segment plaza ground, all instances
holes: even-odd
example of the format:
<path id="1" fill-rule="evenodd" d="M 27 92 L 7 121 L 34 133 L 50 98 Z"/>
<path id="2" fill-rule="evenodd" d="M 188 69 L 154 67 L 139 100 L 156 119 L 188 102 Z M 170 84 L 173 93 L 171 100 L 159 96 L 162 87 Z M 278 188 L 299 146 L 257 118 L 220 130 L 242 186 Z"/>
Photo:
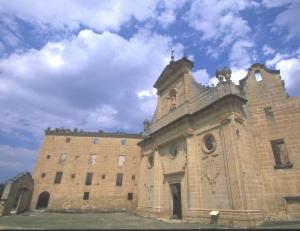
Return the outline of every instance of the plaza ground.
<path id="1" fill-rule="evenodd" d="M 231 227 L 210 224 L 190 223 L 179 221 L 165 221 L 149 218 L 147 218 L 127 213 L 59 213 L 37 212 L 27 212 L 22 214 L 0 217 L 0 229 L 216 229 L 221 228 L 225 229 Z M 264 225 L 258 228 L 300 229 L 300 221 L 296 222 L 292 222 L 270 223 Z"/>

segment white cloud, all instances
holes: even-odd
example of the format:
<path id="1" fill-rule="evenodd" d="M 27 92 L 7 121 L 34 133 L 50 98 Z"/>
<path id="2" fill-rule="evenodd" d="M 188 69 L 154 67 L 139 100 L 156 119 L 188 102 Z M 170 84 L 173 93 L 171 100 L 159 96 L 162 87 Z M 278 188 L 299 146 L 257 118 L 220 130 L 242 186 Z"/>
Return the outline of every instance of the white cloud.
<path id="1" fill-rule="evenodd" d="M 0 113 L 0 127 L 2 132 L 13 134 L 17 131 L 27 131 L 41 137 L 44 127 L 75 127 L 87 130 L 110 129 L 127 129 L 138 132 L 142 127 L 142 122 L 145 117 L 151 117 L 155 109 L 153 97 L 145 97 L 149 92 L 143 92 L 138 95 L 134 94 L 145 89 L 150 89 L 163 68 L 169 61 L 170 48 L 175 48 L 177 54 L 182 54 L 183 48 L 181 44 L 173 44 L 169 37 L 157 35 L 144 30 L 127 40 L 116 34 L 108 32 L 97 34 L 90 30 L 83 30 L 74 39 L 49 43 L 39 50 L 32 49 L 22 54 L 13 54 L 6 58 L 0 59 L 0 102 L 2 109 Z M 152 106 L 144 110 L 143 105 L 150 101 Z M 148 94 L 154 94 L 151 90 Z"/>
<path id="2" fill-rule="evenodd" d="M 278 1 L 263 0 L 263 5 L 268 8 L 281 7 L 285 7 L 283 11 L 278 14 L 276 18 L 274 23 L 276 27 L 283 31 L 286 30 L 288 31 L 287 39 L 296 38 L 300 38 L 300 23 L 299 25 L 300 16 L 299 11 L 300 13 L 300 1 L 288 0 L 276 0 Z"/>
<path id="3" fill-rule="evenodd" d="M 265 44 L 263 47 L 263 51 L 264 55 L 267 55 L 265 56 L 270 55 L 271 55 L 275 53 L 275 50 L 271 47 Z"/>
<path id="4" fill-rule="evenodd" d="M 300 88 L 299 90 L 300 82 L 299 74 L 300 72 L 300 58 L 292 58 L 288 59 L 283 59 L 276 63 L 275 68 L 280 71 L 282 79 L 285 81 L 285 86 L 290 95 L 291 95 L 295 96 L 300 94 Z"/>
<path id="5" fill-rule="evenodd" d="M 205 0 L 203 1 L 196 1 L 192 2 L 190 10 L 186 14 L 186 20 L 190 26 L 201 33 L 201 39 L 206 41 L 210 40 L 219 42 L 221 47 L 224 47 L 232 43 L 235 39 L 243 37 L 251 30 L 246 20 L 243 19 L 240 14 L 240 11 L 253 6 L 250 1 L 233 1 Z"/>
<path id="6" fill-rule="evenodd" d="M 291 55 L 278 53 L 273 57 L 273 59 L 266 60 L 266 65 L 269 66 L 273 66 L 277 63 L 284 58 L 286 58 Z"/>
<path id="7" fill-rule="evenodd" d="M 200 84 L 208 85 L 210 82 L 210 78 L 208 73 L 206 69 L 198 69 L 200 70 L 195 70 L 197 71 L 193 72 L 193 76 L 197 82 L 202 83 Z"/>
<path id="8" fill-rule="evenodd" d="M 249 68 L 252 62 L 251 49 L 252 48 L 254 47 L 254 43 L 252 41 L 244 40 L 237 40 L 233 45 L 230 52 L 229 57 L 230 64 L 232 68 L 240 69 L 243 68 Z"/>

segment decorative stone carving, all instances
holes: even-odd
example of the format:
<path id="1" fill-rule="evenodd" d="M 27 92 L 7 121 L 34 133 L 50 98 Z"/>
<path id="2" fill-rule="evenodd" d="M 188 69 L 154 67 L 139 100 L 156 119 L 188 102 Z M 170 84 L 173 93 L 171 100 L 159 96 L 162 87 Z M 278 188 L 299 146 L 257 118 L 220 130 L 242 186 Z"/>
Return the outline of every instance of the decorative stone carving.
<path id="1" fill-rule="evenodd" d="M 146 118 L 143 123 L 144 127 L 144 131 L 148 130 L 150 126 L 150 123 Z"/>
<path id="2" fill-rule="evenodd" d="M 153 153 L 151 154 L 147 157 L 147 166 L 149 169 L 153 167 L 154 165 L 154 154 Z"/>
<path id="3" fill-rule="evenodd" d="M 221 69 L 217 69 L 216 72 L 216 78 L 221 82 L 222 82 L 224 78 L 223 74 L 223 70 Z"/>
<path id="4" fill-rule="evenodd" d="M 175 159 L 179 151 L 178 150 L 178 145 L 176 144 L 174 144 L 170 146 L 169 151 L 169 155 L 171 159 Z"/>
<path id="5" fill-rule="evenodd" d="M 211 157 L 205 161 L 204 174 L 203 174 L 205 179 L 211 187 L 213 195 L 215 192 L 215 187 L 217 180 L 217 179 L 220 174 L 220 170 L 219 161 L 215 158 L 217 157 Z"/>
<path id="6" fill-rule="evenodd" d="M 177 101 L 176 103 L 177 98 L 176 100 L 177 94 L 177 89 L 173 88 L 174 89 L 170 90 L 169 94 L 170 104 L 170 110 L 174 110 L 176 107 L 176 105 Z"/>
<path id="7" fill-rule="evenodd" d="M 211 133 L 207 134 L 203 137 L 203 138 L 201 146 L 202 149 L 205 154 L 209 154 L 215 151 L 216 147 L 216 141 L 214 137 Z"/>
<path id="8" fill-rule="evenodd" d="M 224 81 L 224 77 L 226 81 L 230 81 L 231 76 L 231 72 L 232 73 L 230 68 L 226 67 L 222 68 L 224 69 L 217 69 L 216 72 L 216 77 L 219 81 L 220 82 L 224 82 L 223 79 Z"/>
<path id="9" fill-rule="evenodd" d="M 150 185 L 144 184 L 145 189 L 146 188 L 148 196 L 148 200 L 152 199 L 151 198 L 151 196 L 152 190 L 154 186 L 152 185 Z"/>

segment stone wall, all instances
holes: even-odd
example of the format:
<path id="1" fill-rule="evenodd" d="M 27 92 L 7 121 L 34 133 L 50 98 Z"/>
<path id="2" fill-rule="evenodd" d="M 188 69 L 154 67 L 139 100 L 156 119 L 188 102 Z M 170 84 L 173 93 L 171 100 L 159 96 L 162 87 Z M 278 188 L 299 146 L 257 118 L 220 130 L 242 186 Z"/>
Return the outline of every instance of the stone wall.
<path id="1" fill-rule="evenodd" d="M 300 205 L 296 198 L 294 202 L 285 199 L 285 197 L 296 197 L 300 195 L 300 145 L 299 141 L 300 133 L 300 97 L 288 97 L 285 91 L 283 82 L 278 71 L 273 71 L 269 70 L 262 65 L 252 65 L 249 71 L 248 75 L 242 82 L 244 93 L 248 100 L 247 107 L 256 149 L 254 153 L 257 157 L 256 163 L 260 171 L 261 181 L 263 189 L 259 202 L 269 219 L 293 219 L 293 215 L 289 213 L 289 203 L 294 203 L 294 207 L 298 207 L 299 211 Z M 272 150 L 271 141 L 283 139 L 288 157 L 290 161 L 291 165 L 283 166 L 276 166 L 274 155 Z M 259 71 L 262 79 L 258 82 L 254 74 Z"/>
<path id="2" fill-rule="evenodd" d="M 48 210 L 82 211 L 80 210 L 91 211 L 131 211 L 136 208 L 138 197 L 138 186 L 139 176 L 137 168 L 140 161 L 140 149 L 136 143 L 141 140 L 137 137 L 128 137 L 125 135 L 111 136 L 92 134 L 87 135 L 79 134 L 57 134 L 46 134 L 35 168 L 33 176 L 35 181 L 35 185 L 31 207 L 35 209 L 40 194 L 45 191 L 50 192 L 50 198 L 48 206 Z M 122 186 L 116 186 L 116 177 L 119 172 L 123 174 Z M 63 176 L 59 184 L 54 183 L 56 172 L 62 172 Z M 93 173 L 91 185 L 86 185 L 86 176 L 88 172 Z M 60 164 L 61 153 L 65 154 L 65 160 Z M 86 201 L 83 198 L 85 192 L 89 192 L 89 197 Z M 132 193 L 132 200 L 128 200 L 130 196 L 128 193 Z M 70 142 L 66 142 L 66 138 L 70 138 Z M 94 144 L 94 139 L 98 140 Z"/>
<path id="3" fill-rule="evenodd" d="M 30 173 L 21 173 L 16 176 L 10 179 L 6 182 L 4 190 L 2 194 L 1 201 L 0 209 L 1 211 L 1 215 L 9 215 L 13 212 L 17 214 L 25 211 L 29 209 L 31 200 L 34 183 Z"/>

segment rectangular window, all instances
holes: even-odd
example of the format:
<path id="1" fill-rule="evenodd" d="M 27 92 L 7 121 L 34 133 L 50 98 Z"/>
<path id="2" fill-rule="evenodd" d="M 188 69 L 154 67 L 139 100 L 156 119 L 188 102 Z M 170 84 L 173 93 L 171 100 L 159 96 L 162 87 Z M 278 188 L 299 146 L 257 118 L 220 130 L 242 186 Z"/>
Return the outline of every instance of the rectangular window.
<path id="1" fill-rule="evenodd" d="M 85 185 L 91 185 L 92 183 L 93 176 L 93 172 L 88 172 L 86 176 L 86 177 Z"/>
<path id="2" fill-rule="evenodd" d="M 64 172 L 56 172 L 55 181 L 54 179 L 54 184 L 60 184 L 62 179 L 63 173 Z"/>
<path id="3" fill-rule="evenodd" d="M 133 193 L 128 193 L 128 195 L 127 199 L 129 200 L 133 200 Z"/>
<path id="4" fill-rule="evenodd" d="M 67 153 L 61 153 L 59 161 L 60 164 L 64 164 L 66 161 L 67 157 Z"/>
<path id="5" fill-rule="evenodd" d="M 66 140 L 67 143 L 69 143 L 71 139 L 70 137 L 67 137 Z"/>
<path id="6" fill-rule="evenodd" d="M 118 159 L 118 167 L 120 167 L 124 166 L 125 158 L 125 156 L 124 155 L 120 155 Z"/>
<path id="7" fill-rule="evenodd" d="M 83 199 L 84 200 L 89 200 L 89 192 L 84 192 Z"/>
<path id="8" fill-rule="evenodd" d="M 94 166 L 96 162 L 96 155 L 94 154 L 90 154 L 89 159 L 89 164 L 90 166 Z"/>
<path id="9" fill-rule="evenodd" d="M 123 174 L 121 173 L 117 173 L 116 184 L 116 186 L 122 186 Z"/>
<path id="10" fill-rule="evenodd" d="M 51 155 L 47 155 L 46 158 L 46 159 L 50 159 L 51 157 Z"/>
<path id="11" fill-rule="evenodd" d="M 106 177 L 106 175 L 102 175 L 102 176 L 103 181 Z"/>
<path id="12" fill-rule="evenodd" d="M 98 144 L 99 142 L 99 138 L 94 138 L 93 140 L 93 144 Z"/>
<path id="13" fill-rule="evenodd" d="M 41 176 L 41 178 L 45 178 L 46 174 L 44 173 L 42 173 Z"/>
<path id="14" fill-rule="evenodd" d="M 121 142 L 122 145 L 125 145 L 126 143 L 126 139 L 122 139 Z"/>
<path id="15" fill-rule="evenodd" d="M 286 168 L 290 168 L 293 166 L 290 161 L 288 157 L 288 156 L 285 144 L 283 139 L 278 139 L 280 140 L 275 140 L 271 141 L 271 146 L 275 161 L 275 166 L 273 167 L 277 169 Z"/>
<path id="16" fill-rule="evenodd" d="M 272 122 L 273 120 L 274 122 L 274 115 L 271 107 L 267 107 L 269 108 L 264 108 L 266 119 L 267 117 L 267 120 Z"/>
<path id="17" fill-rule="evenodd" d="M 135 175 L 132 175 L 132 179 L 134 182 L 135 178 Z"/>
<path id="18" fill-rule="evenodd" d="M 74 179 L 75 177 L 75 173 L 71 174 L 71 179 Z"/>

